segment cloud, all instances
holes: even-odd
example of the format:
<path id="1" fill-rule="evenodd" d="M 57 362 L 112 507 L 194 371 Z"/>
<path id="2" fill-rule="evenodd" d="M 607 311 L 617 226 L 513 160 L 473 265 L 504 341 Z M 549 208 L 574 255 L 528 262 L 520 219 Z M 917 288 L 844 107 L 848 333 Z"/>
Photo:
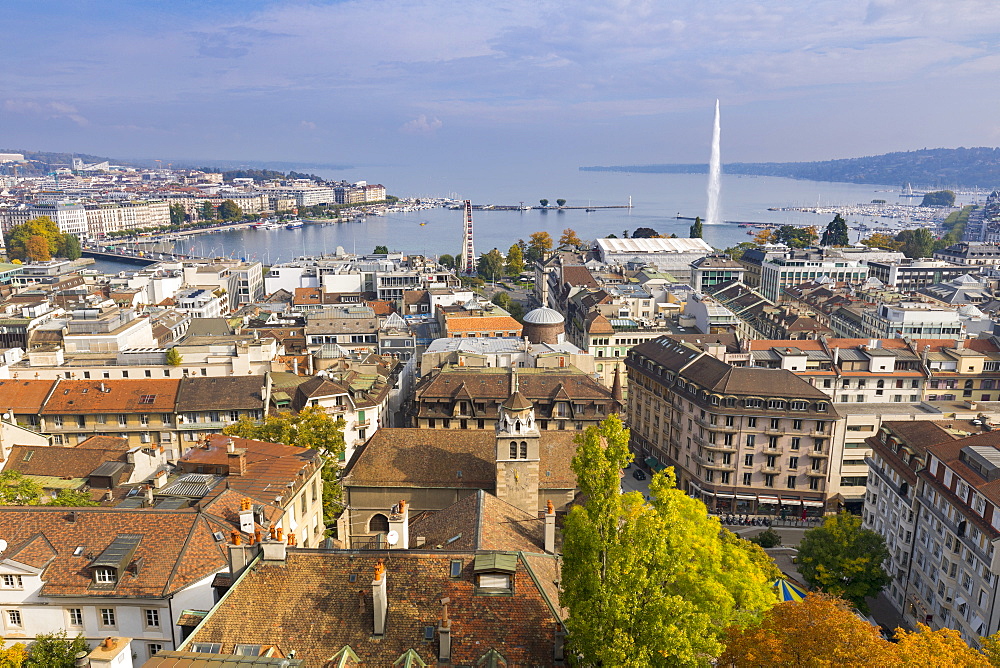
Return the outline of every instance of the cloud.
<path id="1" fill-rule="evenodd" d="M 72 105 L 57 101 L 39 102 L 34 100 L 18 99 L 9 99 L 4 102 L 4 109 L 11 112 L 28 115 L 40 116 L 47 119 L 69 119 L 81 127 L 89 125 L 89 120 L 79 114 L 77 109 Z"/>
<path id="2" fill-rule="evenodd" d="M 305 130 L 310 131 L 315 131 L 317 128 L 317 124 L 314 122 L 303 120 L 299 122 L 299 127 Z"/>
<path id="3" fill-rule="evenodd" d="M 442 121 L 436 117 L 428 118 L 425 114 L 421 114 L 416 118 L 405 123 L 401 126 L 401 131 L 408 134 L 432 134 L 442 127 Z"/>

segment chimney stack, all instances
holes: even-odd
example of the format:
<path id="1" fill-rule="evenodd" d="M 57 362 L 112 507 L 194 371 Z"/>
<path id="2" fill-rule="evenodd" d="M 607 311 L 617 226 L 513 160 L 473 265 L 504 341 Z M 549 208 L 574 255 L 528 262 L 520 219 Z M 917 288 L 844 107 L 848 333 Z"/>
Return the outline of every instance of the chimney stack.
<path id="1" fill-rule="evenodd" d="M 383 560 L 380 558 L 375 567 L 372 585 L 374 621 L 374 635 L 379 636 L 384 635 L 386 626 L 387 608 L 387 594 L 386 585 L 387 577 Z"/>
<path id="2" fill-rule="evenodd" d="M 249 534 L 253 534 L 255 529 L 254 513 L 250 499 L 244 498 L 241 502 L 241 508 L 239 514 L 240 530 Z"/>
<path id="3" fill-rule="evenodd" d="M 547 500 L 547 508 L 544 520 L 544 551 L 551 554 L 555 553 L 555 512 L 551 500 Z"/>
<path id="4" fill-rule="evenodd" d="M 390 532 L 395 531 L 398 536 L 398 541 L 393 545 L 389 545 L 390 549 L 409 549 L 409 538 L 408 503 L 404 500 L 400 500 L 391 510 L 388 518 Z"/>
<path id="5" fill-rule="evenodd" d="M 441 599 L 441 603 L 443 607 L 442 618 L 438 627 L 439 637 L 439 647 L 438 660 L 444 662 L 450 662 L 451 658 L 451 621 L 448 616 L 448 605 L 450 602 L 450 598 L 446 597 Z"/>
<path id="6" fill-rule="evenodd" d="M 154 498 L 152 485 L 147 484 L 143 486 L 144 498 L 147 506 L 150 507 L 153 505 Z"/>
<path id="7" fill-rule="evenodd" d="M 95 648 L 88 655 L 90 668 L 132 668 L 131 638 L 123 637 L 107 637 Z"/>
<path id="8" fill-rule="evenodd" d="M 229 447 L 227 445 L 227 456 L 228 472 L 230 476 L 243 476 L 246 472 L 246 448 L 236 449 L 232 444 L 231 439 Z M 231 450 L 228 449 L 231 446 Z"/>

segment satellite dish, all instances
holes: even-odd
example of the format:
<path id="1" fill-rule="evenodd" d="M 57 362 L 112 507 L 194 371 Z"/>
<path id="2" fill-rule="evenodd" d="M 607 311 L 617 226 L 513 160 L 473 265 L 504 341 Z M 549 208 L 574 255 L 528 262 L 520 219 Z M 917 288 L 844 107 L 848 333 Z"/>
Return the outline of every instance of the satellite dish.
<path id="1" fill-rule="evenodd" d="M 0 553 L 1 553 L 6 550 L 8 546 L 8 542 L 6 540 L 0 539 Z"/>
<path id="2" fill-rule="evenodd" d="M 397 544 L 399 540 L 399 533 L 395 530 L 390 530 L 386 536 L 386 540 L 389 545 L 393 546 Z M 4 541 L 4 548 L 6 545 Z"/>

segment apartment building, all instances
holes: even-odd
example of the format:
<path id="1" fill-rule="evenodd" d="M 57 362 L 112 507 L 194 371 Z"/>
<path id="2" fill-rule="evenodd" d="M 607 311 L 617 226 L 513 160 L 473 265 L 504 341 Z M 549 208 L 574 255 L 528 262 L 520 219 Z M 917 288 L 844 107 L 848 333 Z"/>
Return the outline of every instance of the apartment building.
<path id="1" fill-rule="evenodd" d="M 101 239 L 113 233 L 166 226 L 171 225 L 169 205 L 165 200 L 146 200 L 144 201 L 87 202 L 84 206 L 90 236 L 96 239 Z"/>
<path id="2" fill-rule="evenodd" d="M 700 499 L 716 512 L 809 512 L 821 515 L 832 497 L 829 480 L 831 462 L 843 420 L 828 396 L 789 370 L 736 367 L 717 359 L 697 346 L 664 337 L 632 348 L 626 360 L 629 378 L 628 412 L 632 449 L 652 467 L 675 466 L 679 488 Z"/>
<path id="3" fill-rule="evenodd" d="M 860 260 L 827 255 L 822 252 L 803 250 L 805 251 L 789 251 L 781 256 L 764 259 L 760 265 L 760 293 L 767 299 L 776 303 L 784 299 L 784 290 L 792 286 L 825 277 L 836 283 L 840 282 L 856 285 L 864 283 L 868 276 L 869 267 Z"/>
<path id="4" fill-rule="evenodd" d="M 22 204 L 4 211 L 0 212 L 0 224 L 4 233 L 16 226 L 38 217 L 46 216 L 56 223 L 60 232 L 74 234 L 82 240 L 89 236 L 87 215 L 84 204 L 76 201 L 39 201 L 28 204 Z"/>

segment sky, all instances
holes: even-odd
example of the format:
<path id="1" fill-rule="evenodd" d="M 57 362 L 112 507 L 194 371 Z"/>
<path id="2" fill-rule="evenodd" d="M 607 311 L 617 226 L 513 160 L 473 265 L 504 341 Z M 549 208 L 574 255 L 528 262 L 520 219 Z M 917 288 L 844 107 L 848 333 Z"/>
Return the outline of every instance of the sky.
<path id="1" fill-rule="evenodd" d="M 334 2 L 115 0 L 11 0 L 0 5 L 0 148 L 80 152 L 123 158 L 266 160 L 350 165 L 459 166 L 487 160 L 502 170 L 523 164 L 602 165 L 707 162 L 715 99 L 722 101 L 723 161 L 795 161 L 853 157 L 923 147 L 999 146 L 1000 3 L 995 0 L 572 0 L 350 0 Z"/>

